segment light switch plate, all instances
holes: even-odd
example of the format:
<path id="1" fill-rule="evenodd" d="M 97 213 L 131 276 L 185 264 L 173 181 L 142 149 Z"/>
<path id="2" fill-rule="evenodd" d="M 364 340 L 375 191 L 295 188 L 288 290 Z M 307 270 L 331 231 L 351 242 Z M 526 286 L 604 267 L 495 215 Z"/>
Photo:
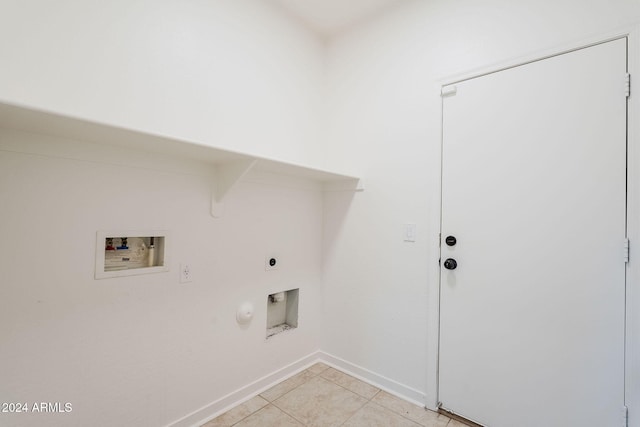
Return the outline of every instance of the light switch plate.
<path id="1" fill-rule="evenodd" d="M 416 238 L 416 224 L 408 223 L 404 225 L 404 241 L 407 242 L 415 242 Z"/>

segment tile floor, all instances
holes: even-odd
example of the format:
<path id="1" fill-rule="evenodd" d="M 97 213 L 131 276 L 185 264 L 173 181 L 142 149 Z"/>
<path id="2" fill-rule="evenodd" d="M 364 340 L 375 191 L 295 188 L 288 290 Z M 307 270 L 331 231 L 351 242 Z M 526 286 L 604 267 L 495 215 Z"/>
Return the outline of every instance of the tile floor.
<path id="1" fill-rule="evenodd" d="M 321 363 L 317 363 L 304 371 L 278 384 L 259 395 L 206 423 L 201 427 L 299 427 L 303 426 L 324 427 L 342 426 L 351 427 L 466 427 L 466 425 L 398 398 L 371 385 Z"/>

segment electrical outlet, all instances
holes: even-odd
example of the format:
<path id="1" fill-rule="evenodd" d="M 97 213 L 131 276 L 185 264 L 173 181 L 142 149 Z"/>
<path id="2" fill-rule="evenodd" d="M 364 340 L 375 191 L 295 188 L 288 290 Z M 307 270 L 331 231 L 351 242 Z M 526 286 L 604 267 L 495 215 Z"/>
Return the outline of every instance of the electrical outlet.
<path id="1" fill-rule="evenodd" d="M 275 270 L 279 268 L 280 261 L 278 257 L 274 255 L 267 255 L 265 259 L 265 271 Z"/>
<path id="2" fill-rule="evenodd" d="M 180 267 L 180 283 L 185 283 L 192 282 L 193 280 L 193 275 L 192 270 L 190 264 L 181 264 Z"/>

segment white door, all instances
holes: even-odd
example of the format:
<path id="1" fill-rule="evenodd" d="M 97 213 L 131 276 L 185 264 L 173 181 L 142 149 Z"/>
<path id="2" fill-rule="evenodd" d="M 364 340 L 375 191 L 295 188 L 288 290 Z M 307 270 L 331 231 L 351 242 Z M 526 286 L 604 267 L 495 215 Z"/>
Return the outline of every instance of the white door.
<path id="1" fill-rule="evenodd" d="M 621 425 L 624 394 L 625 265 L 623 248 L 626 230 L 626 39 L 620 39 L 457 83 L 443 90 L 443 146 L 439 398 L 443 408 L 488 427 L 608 427 Z M 446 236 L 456 237 L 455 246 L 445 243 Z"/>

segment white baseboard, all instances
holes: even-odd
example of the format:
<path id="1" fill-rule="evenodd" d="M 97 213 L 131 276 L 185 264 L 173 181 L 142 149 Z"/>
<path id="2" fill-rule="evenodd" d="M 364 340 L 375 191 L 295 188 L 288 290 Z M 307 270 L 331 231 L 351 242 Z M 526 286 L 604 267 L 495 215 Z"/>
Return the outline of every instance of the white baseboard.
<path id="1" fill-rule="evenodd" d="M 316 351 L 241 388 L 203 407 L 168 425 L 167 427 L 197 427 L 211 420 L 238 405 L 258 395 L 264 391 L 292 376 L 306 369 L 317 362 L 321 362 L 345 373 L 368 383 L 409 402 L 424 407 L 427 400 L 425 393 L 400 383 L 340 358 L 321 351 Z"/>
<path id="2" fill-rule="evenodd" d="M 400 398 L 420 406 L 424 407 L 427 401 L 427 397 L 425 393 L 413 388 L 378 374 L 367 369 L 330 354 L 320 351 L 319 356 L 320 361 L 345 373 L 364 381 Z"/>
<path id="3" fill-rule="evenodd" d="M 167 427 L 194 427 L 199 426 L 224 413 L 236 406 L 254 397 L 266 390 L 288 378 L 302 371 L 320 360 L 321 352 L 316 351 L 245 386 L 203 407 L 168 425 Z"/>

